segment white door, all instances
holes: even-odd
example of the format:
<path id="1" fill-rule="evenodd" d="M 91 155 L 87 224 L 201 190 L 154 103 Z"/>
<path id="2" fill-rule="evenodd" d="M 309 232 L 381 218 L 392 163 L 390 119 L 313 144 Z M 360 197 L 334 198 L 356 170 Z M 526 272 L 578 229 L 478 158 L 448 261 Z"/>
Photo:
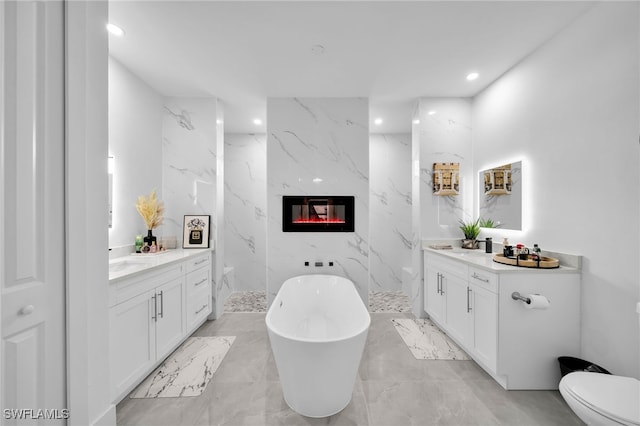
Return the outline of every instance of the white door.
<path id="1" fill-rule="evenodd" d="M 37 1 L 0 2 L 0 209 L 0 301 L 2 340 L 0 355 L 0 399 L 2 424 L 32 424 L 30 418 L 40 418 L 45 424 L 63 424 L 66 416 L 65 321 L 64 146 L 64 131 L 63 4 L 59 2 Z"/>

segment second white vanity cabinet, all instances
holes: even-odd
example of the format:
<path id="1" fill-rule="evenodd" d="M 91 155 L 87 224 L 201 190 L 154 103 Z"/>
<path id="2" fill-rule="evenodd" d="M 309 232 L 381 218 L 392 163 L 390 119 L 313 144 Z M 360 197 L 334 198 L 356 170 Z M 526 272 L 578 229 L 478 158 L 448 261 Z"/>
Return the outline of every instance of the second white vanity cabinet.
<path id="1" fill-rule="evenodd" d="M 438 256 L 425 256 L 425 283 L 424 302 L 425 310 L 433 321 L 467 351 L 475 359 L 486 367 L 495 369 L 496 357 L 497 324 L 496 322 L 498 301 L 495 277 L 488 273 L 480 274 L 463 263 Z"/>
<path id="2" fill-rule="evenodd" d="M 182 339 L 185 332 L 184 309 L 185 280 L 183 263 L 160 268 L 130 280 L 121 281 L 113 291 L 112 300 L 118 303 L 110 308 L 109 314 L 112 388 L 116 395 L 128 390 L 131 385 L 136 383 L 140 377 L 160 359 L 167 355 Z"/>
<path id="3" fill-rule="evenodd" d="M 207 250 L 184 253 L 170 253 L 158 255 L 155 265 L 128 275 L 123 276 L 110 280 L 109 297 L 109 327 L 111 378 L 111 390 L 113 401 L 117 403 L 123 397 L 172 352 L 190 334 L 205 321 L 212 309 L 211 268 L 211 252 Z"/>
<path id="4" fill-rule="evenodd" d="M 551 270 L 539 270 L 498 264 L 491 261 L 491 255 L 478 252 L 424 250 L 424 308 L 431 320 L 467 352 L 478 364 L 506 389 L 557 389 L 560 378 L 557 356 L 580 356 L 580 327 L 579 323 L 580 279 L 579 269 L 568 267 Z M 542 294 L 552 302 L 546 309 L 528 309 L 526 304 L 510 297 L 515 292 L 522 294 Z"/>

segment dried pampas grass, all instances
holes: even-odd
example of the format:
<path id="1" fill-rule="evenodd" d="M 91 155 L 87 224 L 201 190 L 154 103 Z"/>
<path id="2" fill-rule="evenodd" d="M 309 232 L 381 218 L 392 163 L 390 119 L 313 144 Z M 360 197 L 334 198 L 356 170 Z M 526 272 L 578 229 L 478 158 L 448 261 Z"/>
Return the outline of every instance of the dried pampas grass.
<path id="1" fill-rule="evenodd" d="M 143 219 L 148 229 L 154 229 L 161 225 L 163 221 L 164 203 L 157 199 L 155 190 L 151 192 L 148 198 L 144 196 L 139 196 L 136 205 L 137 210 Z"/>

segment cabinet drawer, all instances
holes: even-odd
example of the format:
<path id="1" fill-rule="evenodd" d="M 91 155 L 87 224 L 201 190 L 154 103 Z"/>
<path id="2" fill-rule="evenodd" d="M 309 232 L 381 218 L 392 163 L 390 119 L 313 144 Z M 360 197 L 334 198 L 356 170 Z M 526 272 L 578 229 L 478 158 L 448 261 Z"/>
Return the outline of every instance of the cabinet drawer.
<path id="1" fill-rule="evenodd" d="M 467 279 L 468 271 L 468 266 L 464 263 L 460 261 L 445 258 L 441 256 L 429 254 L 425 256 L 425 264 L 430 268 L 441 272 L 445 274 L 453 275 L 465 280 Z"/>
<path id="2" fill-rule="evenodd" d="M 211 256 L 209 251 L 205 254 L 201 255 L 193 256 L 193 258 L 188 258 L 186 262 L 186 272 L 189 273 L 206 266 L 210 266 L 211 260 Z"/>
<path id="3" fill-rule="evenodd" d="M 187 325 L 188 331 L 191 331 L 196 325 L 210 314 L 212 310 L 212 305 L 211 288 L 207 286 L 196 293 L 189 296 L 187 303 Z"/>
<path id="4" fill-rule="evenodd" d="M 210 272 L 209 268 L 203 268 L 196 271 L 187 274 L 187 294 L 190 299 L 190 295 L 196 293 L 202 289 L 210 286 Z"/>
<path id="5" fill-rule="evenodd" d="M 472 267 L 469 267 L 468 276 L 468 280 L 470 284 L 474 284 L 487 290 L 493 293 L 498 293 L 498 277 L 496 274 L 480 269 Z"/>
<path id="6" fill-rule="evenodd" d="M 114 306 L 176 278 L 183 276 L 185 267 L 181 264 L 155 268 L 150 272 L 145 272 L 138 276 L 123 280 L 109 286 L 109 307 Z"/>

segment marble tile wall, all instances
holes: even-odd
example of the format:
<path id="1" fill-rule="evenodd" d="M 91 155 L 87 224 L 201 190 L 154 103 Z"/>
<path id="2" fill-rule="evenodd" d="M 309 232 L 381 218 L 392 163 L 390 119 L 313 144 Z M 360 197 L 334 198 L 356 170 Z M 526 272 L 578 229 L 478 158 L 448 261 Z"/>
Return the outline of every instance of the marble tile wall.
<path id="1" fill-rule="evenodd" d="M 270 304 L 284 280 L 297 275 L 312 273 L 329 273 L 345 276 L 354 282 L 364 302 L 368 304 L 369 272 L 369 159 L 368 100 L 364 98 L 268 98 L 267 104 L 267 297 Z M 355 195 L 355 233 L 282 233 L 282 195 Z M 304 261 L 334 261 L 334 267 L 304 267 Z"/>
<path id="2" fill-rule="evenodd" d="M 162 130 L 163 140 L 162 148 L 163 154 L 163 200 L 165 204 L 165 218 L 163 228 L 163 236 L 176 236 L 179 247 L 182 240 L 183 221 L 184 215 L 205 214 L 211 216 L 210 231 L 210 240 L 215 241 L 214 268 L 214 299 L 225 296 L 225 288 L 216 288 L 223 285 L 221 264 L 224 254 L 223 246 L 218 236 L 222 231 L 218 218 L 221 213 L 217 207 L 222 197 L 216 187 L 221 184 L 217 178 L 222 172 L 218 163 L 223 151 L 218 121 L 221 111 L 216 98 L 166 98 L 164 105 L 163 126 Z M 222 312 L 222 308 L 214 300 L 214 313 Z M 230 289 L 226 289 L 226 294 L 230 293 Z"/>
<path id="3" fill-rule="evenodd" d="M 473 211 L 473 203 L 475 190 L 473 173 L 471 123 L 471 100 L 466 98 L 421 98 L 418 103 L 414 116 L 412 147 L 413 173 L 412 185 L 413 199 L 413 232 L 412 269 L 413 275 L 411 297 L 413 312 L 416 316 L 423 316 L 422 285 L 422 254 L 419 243 L 421 239 L 461 239 L 462 235 L 458 223 L 459 219 L 469 220 L 476 217 Z M 455 196 L 433 196 L 432 191 L 432 175 L 433 163 L 452 162 L 460 164 L 460 194 Z"/>
<path id="4" fill-rule="evenodd" d="M 420 175 L 421 217 L 422 239 L 454 237 L 462 237 L 457 220 L 461 218 L 465 220 L 475 219 L 473 212 L 473 201 L 476 190 L 474 183 L 471 138 L 471 100 L 463 98 L 422 98 L 420 102 Z M 448 162 L 460 163 L 460 194 L 453 196 L 432 196 L 432 171 L 434 163 L 450 163 Z M 433 111 L 437 113 L 428 114 Z"/>
<path id="5" fill-rule="evenodd" d="M 412 204 L 411 183 L 411 134 L 370 134 L 370 265 L 370 291 L 402 291 L 402 268 L 411 265 L 411 208 Z"/>
<path id="6" fill-rule="evenodd" d="M 225 264 L 235 267 L 235 291 L 266 291 L 266 134 L 225 134 Z"/>

